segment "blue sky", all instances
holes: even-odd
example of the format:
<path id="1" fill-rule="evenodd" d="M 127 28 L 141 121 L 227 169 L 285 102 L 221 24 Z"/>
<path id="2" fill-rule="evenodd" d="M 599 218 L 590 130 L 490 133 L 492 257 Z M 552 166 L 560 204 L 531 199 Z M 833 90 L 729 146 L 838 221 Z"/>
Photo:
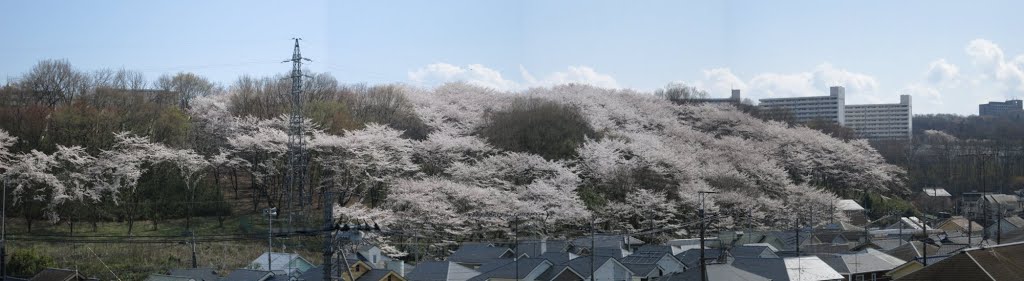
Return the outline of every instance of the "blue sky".
<path id="1" fill-rule="evenodd" d="M 333 73 L 342 82 L 403 83 L 424 86 L 459 80 L 508 91 L 558 83 L 575 82 L 648 91 L 672 82 L 682 82 L 706 89 L 716 96 L 726 96 L 728 88 L 743 88 L 745 97 L 755 98 L 823 94 L 831 84 L 847 86 L 848 103 L 897 102 L 899 93 L 914 94 L 914 112 L 976 114 L 978 102 L 1024 97 L 1024 37 L 1020 36 L 1024 1 L 486 1 L 180 1 L 4 1 L 0 3 L 0 81 L 15 79 L 43 58 L 66 58 L 82 70 L 122 67 L 144 71 L 151 81 L 164 72 L 193 71 L 226 85 L 242 74 L 267 75 L 285 72 L 289 67 L 279 62 L 291 55 L 290 37 L 303 37 L 303 51 L 315 61 L 307 66 L 313 71 Z"/>

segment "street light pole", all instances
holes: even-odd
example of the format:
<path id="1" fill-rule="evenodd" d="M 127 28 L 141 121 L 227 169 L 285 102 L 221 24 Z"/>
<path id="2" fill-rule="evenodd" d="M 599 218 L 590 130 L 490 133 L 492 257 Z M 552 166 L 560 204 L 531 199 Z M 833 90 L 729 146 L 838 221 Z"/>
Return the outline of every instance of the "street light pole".
<path id="1" fill-rule="evenodd" d="M 707 281 L 708 277 L 706 268 L 705 253 L 705 230 L 706 224 L 705 217 L 705 200 L 706 194 L 713 194 L 719 192 L 711 191 L 698 191 L 699 197 L 700 197 L 701 205 L 698 214 L 700 218 L 700 261 L 701 281 Z"/>

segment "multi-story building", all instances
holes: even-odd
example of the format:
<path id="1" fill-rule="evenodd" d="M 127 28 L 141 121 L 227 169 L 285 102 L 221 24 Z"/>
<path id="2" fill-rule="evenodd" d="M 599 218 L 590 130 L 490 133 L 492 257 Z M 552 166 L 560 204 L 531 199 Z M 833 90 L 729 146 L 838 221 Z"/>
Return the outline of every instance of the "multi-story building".
<path id="1" fill-rule="evenodd" d="M 842 125 L 845 124 L 845 88 L 838 86 L 830 87 L 830 95 L 826 96 L 817 96 L 782 98 L 774 98 L 760 99 L 760 107 L 770 110 L 785 110 L 790 112 L 793 116 L 796 122 L 803 123 L 818 120 L 824 120 L 836 122 Z"/>
<path id="2" fill-rule="evenodd" d="M 795 122 L 804 123 L 816 120 L 822 120 L 831 121 L 850 128 L 860 137 L 870 139 L 910 139 L 912 130 L 912 107 L 910 95 L 901 95 L 899 104 L 879 104 L 845 105 L 845 88 L 840 86 L 832 86 L 828 96 L 820 96 L 760 99 L 760 107 L 770 110 L 782 110 L 787 111 L 792 115 Z"/>
<path id="3" fill-rule="evenodd" d="M 845 125 L 855 131 L 859 137 L 870 139 L 910 139 L 912 131 L 912 107 L 910 95 L 900 95 L 900 103 L 892 104 L 880 104 L 846 105 L 846 109 Z"/>
<path id="4" fill-rule="evenodd" d="M 987 104 L 979 104 L 979 116 L 998 116 L 1018 118 L 1024 116 L 1024 101 L 1020 100 L 1010 100 L 1003 102 L 990 102 Z"/>

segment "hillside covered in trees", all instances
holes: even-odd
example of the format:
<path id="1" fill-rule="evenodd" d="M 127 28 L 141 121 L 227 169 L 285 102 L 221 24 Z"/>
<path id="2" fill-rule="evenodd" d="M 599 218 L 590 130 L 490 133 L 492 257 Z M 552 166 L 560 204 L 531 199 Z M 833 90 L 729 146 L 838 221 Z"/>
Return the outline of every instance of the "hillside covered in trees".
<path id="1" fill-rule="evenodd" d="M 309 194 L 333 193 L 336 202 L 313 201 L 317 208 L 332 207 L 340 220 L 370 220 L 399 231 L 416 232 L 429 239 L 455 241 L 505 236 L 512 217 L 485 214 L 516 214 L 520 231 L 556 236 L 572 234 L 578 225 L 597 217 L 603 229 L 621 231 L 666 228 L 672 236 L 686 236 L 696 218 L 699 191 L 721 192 L 707 198 L 716 228 L 795 226 L 798 216 L 802 224 L 820 224 L 842 217 L 833 206 L 839 198 L 859 198 L 866 193 L 906 194 L 904 170 L 889 164 L 864 140 L 840 140 L 809 128 L 755 118 L 729 105 L 678 104 L 649 93 L 572 84 L 507 93 L 456 82 L 429 89 L 400 85 L 342 85 L 325 73 L 307 81 L 304 108 L 310 129 L 306 135 L 310 156 Z M 11 210 L 28 220 L 47 219 L 53 223 L 152 220 L 227 215 L 234 212 L 253 212 L 283 203 L 286 142 L 287 82 L 279 77 L 242 77 L 230 85 L 219 86 L 193 74 L 167 75 L 150 84 L 136 72 L 123 70 L 89 73 L 76 70 L 65 61 L 44 61 L 18 81 L 0 88 L 0 167 L 16 206 Z"/>

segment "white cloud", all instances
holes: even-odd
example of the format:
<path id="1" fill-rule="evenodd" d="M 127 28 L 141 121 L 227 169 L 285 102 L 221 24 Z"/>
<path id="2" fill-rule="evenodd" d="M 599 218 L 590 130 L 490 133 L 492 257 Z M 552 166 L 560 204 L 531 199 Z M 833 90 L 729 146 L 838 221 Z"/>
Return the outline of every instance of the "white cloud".
<path id="1" fill-rule="evenodd" d="M 965 49 L 966 52 L 976 66 L 980 67 L 984 75 L 983 78 L 994 79 L 1011 92 L 1019 94 L 1024 91 L 1024 55 L 1019 55 L 1011 60 L 1007 59 L 1002 49 L 996 44 L 988 40 L 982 39 L 975 39 L 970 42 Z"/>
<path id="2" fill-rule="evenodd" d="M 569 66 L 567 72 L 556 72 L 551 74 L 537 85 L 532 86 L 545 86 L 571 83 L 586 84 L 606 88 L 619 88 L 617 81 L 612 76 L 596 72 L 594 69 L 584 66 Z"/>
<path id="3" fill-rule="evenodd" d="M 746 83 L 736 75 L 728 68 L 713 68 L 715 69 L 703 70 L 704 78 L 705 79 L 694 82 L 693 86 L 707 91 L 709 95 L 713 97 L 722 96 L 728 96 L 732 89 L 745 89 L 748 87 Z"/>
<path id="4" fill-rule="evenodd" d="M 899 94 L 907 94 L 912 96 L 914 101 L 927 101 L 932 104 L 937 105 L 942 105 L 943 103 L 942 99 L 939 98 L 940 94 L 938 89 L 932 86 L 921 83 L 911 83 L 899 90 Z"/>
<path id="5" fill-rule="evenodd" d="M 480 86 L 488 87 L 503 91 L 518 90 L 528 87 L 548 86 L 571 83 L 586 84 L 607 88 L 619 88 L 618 82 L 610 75 L 597 72 L 593 68 L 585 66 L 569 66 L 566 71 L 554 72 L 539 79 L 534 76 L 522 66 L 518 66 L 524 82 L 519 82 L 507 79 L 498 71 L 479 64 L 471 64 L 466 67 L 462 67 L 445 63 L 434 63 L 408 73 L 409 80 L 424 86 L 434 86 L 448 82 L 461 81 Z"/>
<path id="6" fill-rule="evenodd" d="M 951 85 L 956 84 L 959 77 L 959 67 L 948 62 L 944 59 L 939 59 L 930 63 L 929 67 L 925 75 L 926 79 L 931 83 L 936 85 L 940 84 Z"/>
<path id="7" fill-rule="evenodd" d="M 835 67 L 829 63 L 823 63 L 809 71 L 790 73 L 780 73 L 768 72 L 755 75 L 747 82 L 731 72 L 729 68 L 717 68 L 704 70 L 704 79 L 694 82 L 694 86 L 709 91 L 710 96 L 723 96 L 728 95 L 728 89 L 742 89 L 746 95 L 753 99 L 773 97 L 786 97 L 823 95 L 828 93 L 828 88 L 832 86 L 842 86 L 847 88 L 848 99 L 863 100 L 874 102 L 881 100 L 876 94 L 879 84 L 873 76 Z"/>
<path id="8" fill-rule="evenodd" d="M 422 85 L 430 86 L 434 86 L 448 82 L 461 81 L 480 86 L 492 88 L 499 90 L 512 90 L 518 88 L 518 83 L 503 78 L 499 71 L 484 66 L 479 64 L 470 64 L 466 68 L 445 63 L 434 63 L 408 73 L 409 80 Z"/>

